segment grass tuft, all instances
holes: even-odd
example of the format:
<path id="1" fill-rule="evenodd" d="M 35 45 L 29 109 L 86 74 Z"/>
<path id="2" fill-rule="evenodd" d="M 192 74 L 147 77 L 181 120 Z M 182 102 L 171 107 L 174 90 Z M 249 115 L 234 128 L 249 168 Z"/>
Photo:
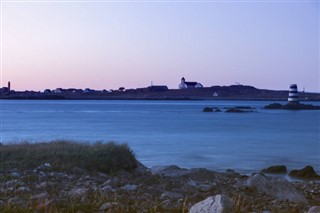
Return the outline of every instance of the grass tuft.
<path id="1" fill-rule="evenodd" d="M 77 167 L 83 168 L 89 171 L 96 171 L 110 173 L 116 172 L 120 170 L 133 171 L 137 166 L 137 161 L 133 152 L 128 146 L 127 144 L 116 144 L 112 142 L 106 143 L 97 142 L 92 144 L 86 143 L 78 143 L 71 141 L 51 141 L 53 142 L 33 143 L 22 143 L 16 144 L 0 145 L 0 169 L 4 170 L 13 169 L 23 170 L 36 168 L 42 164 L 47 163 L 51 164 L 51 169 L 55 171 L 67 171 Z"/>

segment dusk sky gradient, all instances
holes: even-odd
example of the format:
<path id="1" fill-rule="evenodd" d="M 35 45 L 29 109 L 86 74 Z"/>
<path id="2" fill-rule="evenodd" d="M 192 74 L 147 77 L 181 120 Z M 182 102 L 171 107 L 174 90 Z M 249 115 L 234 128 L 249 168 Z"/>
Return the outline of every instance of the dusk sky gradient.
<path id="1" fill-rule="evenodd" d="M 45 2 L 2 1 L 2 77 L 1 82 L 4 87 L 10 80 L 14 90 L 35 90 L 54 89 L 59 87 L 68 88 L 116 89 L 122 86 L 126 88 L 136 88 L 149 86 L 152 80 L 156 85 L 166 85 L 170 88 L 177 88 L 182 76 L 188 80 L 201 82 L 204 86 L 241 84 L 254 86 L 258 88 L 288 90 L 290 83 L 297 83 L 300 91 L 304 86 L 306 91 L 320 92 L 319 61 L 319 32 L 320 26 L 319 1 L 299 2 L 244 1 L 185 2 L 170 1 L 162 2 L 65 2 L 49 1 Z"/>

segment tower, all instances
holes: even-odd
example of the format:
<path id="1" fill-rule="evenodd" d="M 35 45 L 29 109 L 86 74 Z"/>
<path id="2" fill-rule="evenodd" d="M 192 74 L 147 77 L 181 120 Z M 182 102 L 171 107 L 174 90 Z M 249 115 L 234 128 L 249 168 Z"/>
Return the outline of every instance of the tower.
<path id="1" fill-rule="evenodd" d="M 297 84 L 291 84 L 290 86 L 288 100 L 289 103 L 299 103 L 298 98 L 298 93 Z"/>
<path id="2" fill-rule="evenodd" d="M 11 84 L 9 80 L 8 85 L 8 91 L 12 90 L 11 89 Z"/>
<path id="3" fill-rule="evenodd" d="M 185 79 L 183 76 L 179 85 L 178 84 L 179 89 L 183 89 L 187 88 L 185 81 Z"/>

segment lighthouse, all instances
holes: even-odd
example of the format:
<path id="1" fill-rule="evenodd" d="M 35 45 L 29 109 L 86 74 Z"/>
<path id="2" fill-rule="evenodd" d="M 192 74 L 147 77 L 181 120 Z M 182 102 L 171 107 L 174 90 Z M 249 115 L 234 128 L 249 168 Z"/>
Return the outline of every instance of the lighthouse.
<path id="1" fill-rule="evenodd" d="M 298 97 L 298 93 L 297 84 L 291 84 L 290 86 L 288 99 L 288 103 L 299 103 Z"/>

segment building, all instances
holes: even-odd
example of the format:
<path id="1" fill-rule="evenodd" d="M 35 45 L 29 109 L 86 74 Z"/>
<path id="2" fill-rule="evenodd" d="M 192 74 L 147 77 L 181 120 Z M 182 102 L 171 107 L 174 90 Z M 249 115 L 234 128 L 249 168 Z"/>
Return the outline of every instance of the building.
<path id="1" fill-rule="evenodd" d="M 184 77 L 182 77 L 181 82 L 179 85 L 179 89 L 183 89 L 196 88 L 203 88 L 203 85 L 201 83 L 195 82 L 186 82 Z"/>
<path id="2" fill-rule="evenodd" d="M 8 86 L 6 87 L 4 87 L 0 88 L 0 92 L 3 93 L 9 93 L 11 90 L 11 84 L 12 83 L 8 82 Z"/>
<path id="3" fill-rule="evenodd" d="M 291 103 L 299 103 L 298 97 L 298 93 L 297 84 L 291 84 L 290 86 L 288 98 L 288 102 Z"/>

